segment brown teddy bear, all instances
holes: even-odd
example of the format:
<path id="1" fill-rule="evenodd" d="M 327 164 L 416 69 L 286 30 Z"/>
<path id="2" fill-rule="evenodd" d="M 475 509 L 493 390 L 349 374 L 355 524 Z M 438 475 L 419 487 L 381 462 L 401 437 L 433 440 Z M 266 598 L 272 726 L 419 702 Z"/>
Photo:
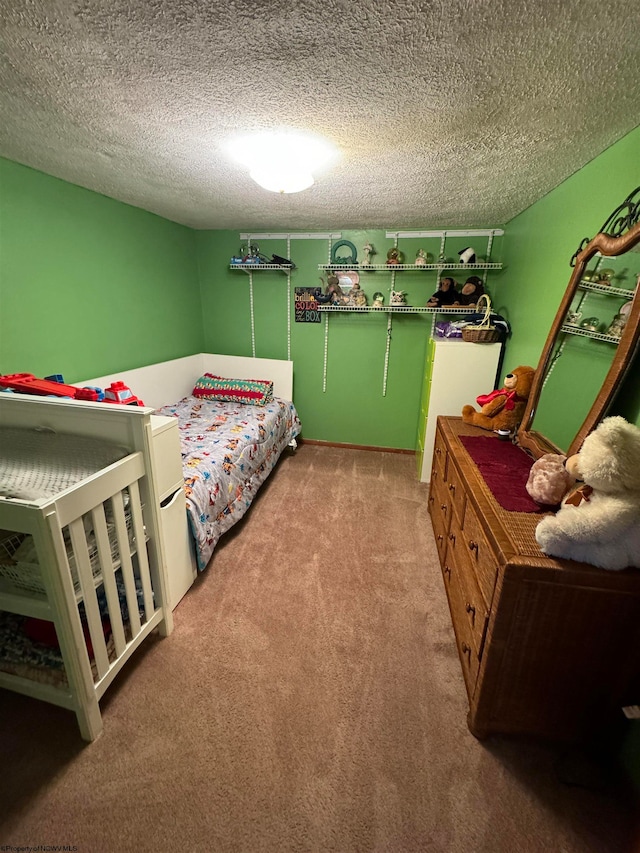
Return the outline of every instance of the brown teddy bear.
<path id="1" fill-rule="evenodd" d="M 535 372 L 534 368 L 527 366 L 519 366 L 505 377 L 504 387 L 489 394 L 479 396 L 476 402 L 481 407 L 481 411 L 477 412 L 472 405 L 465 405 L 462 410 L 462 417 L 464 422 L 478 426 L 484 429 L 495 431 L 514 431 L 519 425 L 523 415 Z"/>

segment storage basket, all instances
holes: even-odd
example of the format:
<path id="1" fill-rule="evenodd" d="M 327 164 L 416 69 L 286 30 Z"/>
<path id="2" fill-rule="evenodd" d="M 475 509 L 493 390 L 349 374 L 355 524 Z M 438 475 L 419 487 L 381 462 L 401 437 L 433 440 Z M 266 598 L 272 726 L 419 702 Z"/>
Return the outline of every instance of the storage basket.
<path id="1" fill-rule="evenodd" d="M 484 294 L 478 299 L 477 308 L 478 313 L 484 311 L 484 315 L 480 323 L 476 325 L 470 324 L 462 328 L 462 337 L 464 341 L 478 343 L 493 343 L 498 341 L 500 337 L 500 331 L 490 323 L 491 309 L 491 302 L 488 295 Z"/>

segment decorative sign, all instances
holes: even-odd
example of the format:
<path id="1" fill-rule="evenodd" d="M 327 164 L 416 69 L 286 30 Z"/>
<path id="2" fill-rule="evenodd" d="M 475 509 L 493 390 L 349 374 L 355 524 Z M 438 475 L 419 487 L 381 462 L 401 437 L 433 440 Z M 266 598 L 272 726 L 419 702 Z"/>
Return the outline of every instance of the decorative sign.
<path id="1" fill-rule="evenodd" d="M 299 287 L 294 287 L 295 311 L 295 322 L 312 323 L 321 323 L 321 315 L 318 309 L 319 303 L 317 297 L 321 296 L 322 292 L 322 287 L 311 287 L 307 288 Z"/>

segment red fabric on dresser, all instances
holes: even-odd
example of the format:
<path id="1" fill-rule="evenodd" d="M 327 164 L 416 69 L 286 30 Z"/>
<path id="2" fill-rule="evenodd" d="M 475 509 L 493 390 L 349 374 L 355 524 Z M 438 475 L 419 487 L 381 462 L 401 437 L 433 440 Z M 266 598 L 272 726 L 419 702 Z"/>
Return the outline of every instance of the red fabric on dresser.
<path id="1" fill-rule="evenodd" d="M 532 500 L 526 489 L 526 484 L 533 461 L 524 450 L 508 442 L 504 442 L 493 436 L 460 436 L 460 440 L 476 465 L 491 492 L 502 508 L 509 511 L 526 512 L 543 512 L 542 508 Z"/>

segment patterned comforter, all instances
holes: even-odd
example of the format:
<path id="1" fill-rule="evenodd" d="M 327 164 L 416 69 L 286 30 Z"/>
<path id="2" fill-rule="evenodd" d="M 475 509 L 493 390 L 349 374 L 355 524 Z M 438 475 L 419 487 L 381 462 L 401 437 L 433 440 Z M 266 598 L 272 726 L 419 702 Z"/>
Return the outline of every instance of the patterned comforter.
<path id="1" fill-rule="evenodd" d="M 257 491 L 274 467 L 283 450 L 301 431 L 301 425 L 293 403 L 277 398 L 263 406 L 227 403 L 187 397 L 176 404 L 158 409 L 157 415 L 178 416 L 189 520 L 195 540 L 199 570 L 205 568 L 221 535 L 245 514 Z"/>

